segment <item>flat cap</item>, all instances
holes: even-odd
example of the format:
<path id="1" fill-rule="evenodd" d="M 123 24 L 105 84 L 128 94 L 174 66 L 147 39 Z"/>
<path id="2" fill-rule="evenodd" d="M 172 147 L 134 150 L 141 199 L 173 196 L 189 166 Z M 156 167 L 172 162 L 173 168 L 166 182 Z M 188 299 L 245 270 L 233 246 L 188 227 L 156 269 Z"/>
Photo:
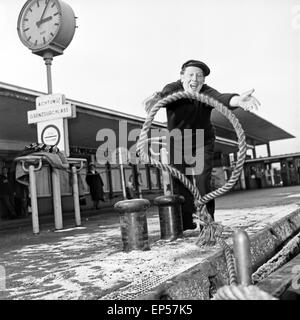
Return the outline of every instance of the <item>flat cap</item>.
<path id="1" fill-rule="evenodd" d="M 198 60 L 187 60 L 182 66 L 181 70 L 183 70 L 188 67 L 191 66 L 197 67 L 201 69 L 203 72 L 204 76 L 208 76 L 210 74 L 210 70 L 208 66 L 205 63 Z"/>

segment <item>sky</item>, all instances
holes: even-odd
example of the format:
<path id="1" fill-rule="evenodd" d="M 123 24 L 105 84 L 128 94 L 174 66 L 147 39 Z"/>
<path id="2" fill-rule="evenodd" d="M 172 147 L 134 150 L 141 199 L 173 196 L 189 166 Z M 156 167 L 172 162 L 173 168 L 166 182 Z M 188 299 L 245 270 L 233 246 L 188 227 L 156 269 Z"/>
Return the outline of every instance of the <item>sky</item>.
<path id="1" fill-rule="evenodd" d="M 275 155 L 300 151 L 300 0 L 125 0 L 65 0 L 73 9 L 77 18 L 77 27 L 73 40 L 62 55 L 54 58 L 52 67 L 53 93 L 64 93 L 67 98 L 139 116 L 145 117 L 142 101 L 154 92 L 162 89 L 165 84 L 179 79 L 180 66 L 187 60 L 194 59 L 205 61 L 211 69 L 211 73 L 206 79 L 206 83 L 221 92 L 243 93 L 253 87 L 261 105 L 257 114 L 277 126 L 296 136 L 296 139 L 288 139 L 271 143 L 271 152 Z M 17 20 L 20 11 L 26 0 L 0 0 L 0 31 L 1 38 L 0 63 L 0 81 L 38 91 L 47 93 L 46 68 L 42 58 L 34 54 L 20 42 L 17 32 Z M 156 117 L 156 121 L 166 121 L 165 110 L 160 110 Z M 266 156 L 266 147 L 262 146 L 257 149 L 258 156 Z"/>

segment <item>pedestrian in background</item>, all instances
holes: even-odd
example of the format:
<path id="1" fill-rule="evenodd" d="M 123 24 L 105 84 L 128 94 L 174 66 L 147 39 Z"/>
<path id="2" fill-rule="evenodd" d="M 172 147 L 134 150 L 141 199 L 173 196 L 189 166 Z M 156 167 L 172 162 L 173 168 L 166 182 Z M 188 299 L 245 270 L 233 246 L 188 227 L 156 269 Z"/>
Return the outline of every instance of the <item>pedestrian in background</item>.
<path id="1" fill-rule="evenodd" d="M 94 209 L 99 209 L 99 202 L 100 200 L 104 202 L 104 196 L 103 187 L 104 185 L 102 179 L 100 175 L 96 170 L 95 165 L 91 163 L 90 165 L 89 163 L 89 167 L 86 178 L 86 182 L 90 189 L 91 199 L 92 197 L 93 205 Z"/>

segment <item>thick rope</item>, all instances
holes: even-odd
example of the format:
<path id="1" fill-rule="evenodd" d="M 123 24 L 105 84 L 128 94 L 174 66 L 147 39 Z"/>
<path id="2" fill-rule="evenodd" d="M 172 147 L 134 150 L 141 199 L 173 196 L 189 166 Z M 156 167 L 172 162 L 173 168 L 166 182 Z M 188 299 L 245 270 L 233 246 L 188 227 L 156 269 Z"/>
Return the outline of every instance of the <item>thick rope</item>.
<path id="1" fill-rule="evenodd" d="M 216 241 L 221 245 L 224 250 L 229 273 L 230 284 L 236 284 L 236 275 L 234 263 L 230 248 L 222 238 L 222 233 L 223 227 L 217 223 L 213 222 L 210 216 L 206 211 L 205 204 L 209 201 L 228 192 L 236 183 L 243 168 L 247 149 L 245 135 L 243 130 L 238 120 L 232 112 L 221 103 L 214 99 L 203 94 L 184 92 L 176 92 L 158 101 L 151 109 L 147 115 L 145 122 L 142 128 L 137 146 L 137 153 L 143 163 L 150 163 L 162 170 L 168 171 L 171 175 L 181 181 L 186 188 L 191 192 L 194 197 L 197 210 L 197 215 L 199 222 L 203 227 L 198 239 L 197 244 L 206 245 L 213 245 Z M 202 197 L 197 187 L 193 185 L 187 177 L 175 168 L 169 165 L 163 164 L 151 156 L 149 158 L 147 146 L 149 139 L 148 134 L 155 116 L 159 109 L 167 105 L 180 99 L 185 99 L 185 98 L 197 100 L 214 108 L 226 117 L 234 127 L 238 138 L 238 159 L 230 178 L 223 186 L 207 194 Z"/>
<path id="2" fill-rule="evenodd" d="M 279 300 L 274 297 L 266 292 L 253 285 L 247 286 L 237 285 L 239 286 L 233 285 L 229 286 L 224 286 L 219 289 L 218 290 L 216 294 L 213 298 L 212 300 Z"/>
<path id="3" fill-rule="evenodd" d="M 232 112 L 226 107 L 223 104 L 212 98 L 202 94 L 185 92 L 176 92 L 158 101 L 151 109 L 147 116 L 144 124 L 142 128 L 137 146 L 137 152 L 139 155 L 140 159 L 146 163 L 150 163 L 162 170 L 166 170 L 174 177 L 180 180 L 184 185 L 191 192 L 194 197 L 196 207 L 201 211 L 207 202 L 229 191 L 234 185 L 238 179 L 244 164 L 247 149 L 245 135 L 243 130 L 238 120 Z M 147 150 L 148 134 L 155 116 L 159 109 L 167 105 L 168 104 L 184 98 L 194 99 L 209 105 L 214 108 L 226 117 L 234 127 L 238 138 L 238 159 L 230 178 L 225 184 L 225 185 L 201 197 L 200 193 L 197 187 L 193 185 L 187 177 L 175 168 L 169 165 L 163 164 L 154 158 L 149 156 Z M 207 225 L 204 221 L 203 224 Z"/>

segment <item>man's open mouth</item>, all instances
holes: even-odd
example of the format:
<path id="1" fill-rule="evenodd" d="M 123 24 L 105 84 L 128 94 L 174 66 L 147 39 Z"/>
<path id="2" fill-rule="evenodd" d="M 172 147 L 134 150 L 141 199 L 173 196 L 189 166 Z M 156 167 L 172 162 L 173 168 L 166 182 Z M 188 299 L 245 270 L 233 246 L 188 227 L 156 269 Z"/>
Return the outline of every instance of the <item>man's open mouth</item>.
<path id="1" fill-rule="evenodd" d="M 190 84 L 190 88 L 194 91 L 196 91 L 198 87 L 198 85 L 196 84 Z"/>

